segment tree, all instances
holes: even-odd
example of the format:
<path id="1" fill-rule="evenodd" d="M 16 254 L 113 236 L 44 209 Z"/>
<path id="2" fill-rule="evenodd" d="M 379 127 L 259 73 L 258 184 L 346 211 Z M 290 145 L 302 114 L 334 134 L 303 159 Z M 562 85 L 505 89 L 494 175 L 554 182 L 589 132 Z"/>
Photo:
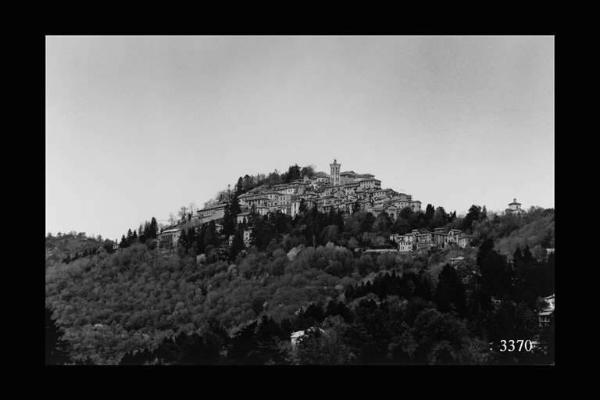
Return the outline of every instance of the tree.
<path id="1" fill-rule="evenodd" d="M 210 221 L 206 226 L 203 237 L 204 241 L 204 247 L 206 250 L 206 247 L 210 245 L 214 246 L 218 246 L 219 242 L 216 230 L 216 226 L 214 221 Z"/>
<path id="2" fill-rule="evenodd" d="M 291 353 L 291 359 L 293 364 L 306 365 L 342 365 L 351 363 L 354 359 L 354 355 L 350 349 L 343 341 L 343 337 L 348 328 L 348 326 L 340 316 L 330 317 L 322 324 L 325 329 L 317 327 L 305 330 L 304 335 Z"/>
<path id="3" fill-rule="evenodd" d="M 425 218 L 428 224 L 431 224 L 432 221 L 435 213 L 435 209 L 433 205 L 429 204 L 428 203 L 426 209 L 425 214 Z"/>
<path id="4" fill-rule="evenodd" d="M 465 289 L 454 268 L 448 264 L 446 264 L 439 276 L 439 282 L 437 287 L 435 296 L 436 302 L 440 311 L 445 312 L 456 310 L 460 316 L 464 315 L 466 307 Z"/>
<path id="5" fill-rule="evenodd" d="M 468 331 L 464 323 L 451 314 L 442 313 L 431 307 L 420 312 L 415 319 L 413 326 L 413 336 L 417 339 L 418 345 L 415 355 L 416 361 L 429 364 L 458 364 L 459 360 L 458 355 L 463 345 L 464 340 L 468 337 Z"/>
<path id="6" fill-rule="evenodd" d="M 155 217 L 152 217 L 146 237 L 152 239 L 156 239 L 157 237 L 158 229 L 158 225 L 156 220 Z"/>
<path id="7" fill-rule="evenodd" d="M 369 212 L 364 215 L 364 216 L 361 221 L 360 226 L 360 231 L 363 232 L 368 232 L 372 231 L 373 224 L 375 221 L 375 217 Z"/>
<path id="8" fill-rule="evenodd" d="M 243 178 L 243 182 L 242 187 L 244 192 L 245 192 L 253 188 L 254 186 L 254 179 L 250 176 L 246 174 Z"/>
<path id="9" fill-rule="evenodd" d="M 188 229 L 182 230 L 178 240 L 178 248 L 179 248 L 183 249 L 186 253 L 192 247 L 195 242 L 195 233 L 194 228 L 190 228 L 192 229 Z"/>
<path id="10" fill-rule="evenodd" d="M 129 352 L 124 355 L 118 365 L 143 365 L 152 364 L 157 358 L 156 353 L 147 349 L 136 349 L 130 352 Z"/>
<path id="11" fill-rule="evenodd" d="M 311 178 L 314 176 L 315 172 L 313 166 L 306 166 L 302 168 L 300 173 L 302 178 L 306 177 Z"/>
<path id="12" fill-rule="evenodd" d="M 178 210 L 178 215 L 180 219 L 180 221 L 184 221 L 186 216 L 188 212 L 188 211 L 187 207 L 183 206 L 182 205 L 179 211 Z"/>
<path id="13" fill-rule="evenodd" d="M 391 225 L 392 227 L 392 221 L 387 212 L 383 211 L 377 216 L 372 226 L 373 232 L 387 236 L 389 236 Z"/>
<path id="14" fill-rule="evenodd" d="M 138 229 L 138 234 L 139 234 L 138 238 L 141 243 L 145 243 L 146 238 L 145 234 L 146 234 L 148 224 L 147 222 L 144 224 L 140 224 L 140 225 Z"/>
<path id="15" fill-rule="evenodd" d="M 300 167 L 296 164 L 290 167 L 289 166 L 288 171 L 285 175 L 285 183 L 288 183 L 301 178 L 301 172 Z"/>
<path id="16" fill-rule="evenodd" d="M 476 205 L 472 205 L 469 209 L 467 214 L 463 220 L 461 228 L 462 229 L 466 231 L 470 231 L 472 228 L 473 223 L 480 220 L 482 211 L 481 212 L 481 207 Z"/>
<path id="17" fill-rule="evenodd" d="M 230 213 L 235 217 L 236 216 L 241 212 L 241 209 L 238 197 L 235 193 L 229 204 Z"/>
<path id="18" fill-rule="evenodd" d="M 240 251 L 244 249 L 243 234 L 243 230 L 239 229 L 235 231 L 232 243 L 229 254 L 230 256 L 230 260 L 234 260 L 237 255 L 238 255 Z"/>
<path id="19" fill-rule="evenodd" d="M 127 244 L 128 246 L 132 244 L 133 242 L 133 231 L 132 233 L 131 229 L 128 229 L 127 235 L 126 240 L 127 238 Z"/>
<path id="20" fill-rule="evenodd" d="M 233 215 L 231 211 L 230 204 L 226 204 L 224 211 L 223 222 L 223 234 L 228 235 L 232 234 L 235 228 L 235 215 Z"/>
<path id="21" fill-rule="evenodd" d="M 244 181 L 242 177 L 239 177 L 235 187 L 235 191 L 234 196 L 236 197 L 244 193 Z"/>
<path id="22" fill-rule="evenodd" d="M 52 311 L 46 307 L 45 312 L 45 361 L 46 365 L 63 365 L 71 361 L 68 352 L 68 347 L 67 342 L 63 340 L 63 331 L 57 326 L 55 321 L 52 317 Z"/>
<path id="23" fill-rule="evenodd" d="M 325 244 L 329 242 L 333 243 L 337 242 L 339 228 L 335 225 L 327 225 L 322 231 L 320 236 L 321 240 L 322 241 L 320 242 Z"/>
<path id="24" fill-rule="evenodd" d="M 489 238 L 480 246 L 477 257 L 477 262 L 480 269 L 482 285 L 482 290 L 490 296 L 503 297 L 507 296 L 511 291 L 513 276 L 511 269 L 507 262 L 506 257 L 499 254 L 493 248 L 493 243 Z"/>
<path id="25" fill-rule="evenodd" d="M 442 227 L 446 225 L 449 221 L 449 217 L 443 207 L 437 207 L 434 214 L 432 222 L 432 227 L 436 228 L 437 227 Z"/>

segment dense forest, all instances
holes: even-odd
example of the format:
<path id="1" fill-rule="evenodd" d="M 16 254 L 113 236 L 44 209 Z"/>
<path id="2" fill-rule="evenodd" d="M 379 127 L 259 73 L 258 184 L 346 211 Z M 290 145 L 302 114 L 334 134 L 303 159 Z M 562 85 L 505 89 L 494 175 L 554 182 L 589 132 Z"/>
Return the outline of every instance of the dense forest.
<path id="1" fill-rule="evenodd" d="M 111 242 L 77 236 L 46 237 L 46 358 L 52 364 L 479 364 L 553 363 L 554 325 L 541 329 L 536 314 L 544 305 L 540 299 L 554 293 L 554 254 L 545 250 L 554 247 L 554 209 L 532 208 L 521 217 L 489 214 L 485 208 L 474 205 L 463 218 L 429 204 L 423 213 L 403 210 L 395 222 L 384 213 L 376 217 L 365 212 L 323 214 L 303 206 L 295 219 L 285 215 L 253 216 L 251 246 L 246 249 L 240 236 L 246 225 L 236 225 L 237 195 L 254 187 L 254 180 L 241 178 L 233 199 L 227 208 L 222 233 L 217 233 L 213 223 L 183 233 L 176 251 L 168 252 L 155 248 L 156 227 L 154 219 L 123 237 L 117 250 Z M 365 254 L 365 248 L 391 248 L 390 234 L 435 227 L 460 228 L 473 235 L 473 246 L 463 249 L 456 247 L 406 254 Z M 533 352 L 499 352 L 494 348 L 501 339 L 535 339 L 539 344 Z M 290 333 L 304 330 L 306 335 L 292 347 Z M 303 176 L 300 168 L 289 179 Z"/>

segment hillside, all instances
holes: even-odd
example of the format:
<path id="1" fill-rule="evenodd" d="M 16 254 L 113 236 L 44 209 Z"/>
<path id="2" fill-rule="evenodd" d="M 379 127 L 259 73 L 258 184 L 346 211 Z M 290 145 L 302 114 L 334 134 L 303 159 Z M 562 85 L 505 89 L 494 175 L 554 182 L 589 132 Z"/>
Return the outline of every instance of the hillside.
<path id="1" fill-rule="evenodd" d="M 508 361 L 490 353 L 487 342 L 507 334 L 531 337 L 540 333 L 534 321 L 538 298 L 553 288 L 554 259 L 537 260 L 521 256 L 513 265 L 484 242 L 492 236 L 497 249 L 508 243 L 527 243 L 532 231 L 550 223 L 553 212 L 534 212 L 513 225 L 506 216 L 480 216 L 467 227 L 483 245 L 479 248 L 454 248 L 407 254 L 361 255 L 361 248 L 377 245 L 390 246 L 389 234 L 425 224 L 434 229 L 434 221 L 410 217 L 393 223 L 383 214 L 375 218 L 361 211 L 346 215 L 308 210 L 293 218 L 284 215 L 254 216 L 252 247 L 233 253 L 216 251 L 228 244 L 222 235 L 207 239 L 204 231 L 184 242 L 176 252 L 164 252 L 137 240 L 112 254 L 102 247 L 97 253 L 68 263 L 54 262 L 46 270 L 46 304 L 58 326 L 65 330 L 64 340 L 69 344 L 72 362 L 104 364 L 147 362 L 172 363 L 361 363 L 384 362 L 423 363 L 499 363 Z M 323 328 L 327 336 L 311 338 L 294 351 L 289 347 L 289 333 L 315 326 Z M 47 248 L 79 253 L 84 241 L 71 239 L 56 241 L 47 238 Z M 447 226 L 464 226 L 462 219 L 439 221 Z M 491 298 L 505 299 L 499 307 L 492 305 Z M 206 254 L 205 262 L 195 257 L 200 251 Z M 450 260 L 461 258 L 460 263 L 451 265 Z M 548 283 L 542 288 L 537 283 L 541 279 Z M 524 356 L 511 362 L 526 362 Z"/>
<path id="2" fill-rule="evenodd" d="M 56 236 L 48 235 L 45 240 L 46 260 L 46 267 L 57 262 L 69 262 L 78 258 L 88 256 L 97 251 L 100 247 L 104 247 L 108 251 L 112 250 L 113 242 L 109 240 L 104 240 L 100 237 L 93 238 L 87 236 L 83 233 L 70 232 L 65 234 L 59 233 Z"/>

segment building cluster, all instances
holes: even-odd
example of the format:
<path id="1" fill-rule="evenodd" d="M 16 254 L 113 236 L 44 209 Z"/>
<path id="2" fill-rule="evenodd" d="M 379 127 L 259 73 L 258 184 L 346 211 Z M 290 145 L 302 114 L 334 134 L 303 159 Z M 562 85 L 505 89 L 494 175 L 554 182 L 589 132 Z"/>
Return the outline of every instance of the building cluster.
<path id="1" fill-rule="evenodd" d="M 390 188 L 382 189 L 381 182 L 371 174 L 360 174 L 353 171 L 340 171 L 341 164 L 335 160 L 330 166 L 330 175 L 320 172 L 313 176 L 278 185 L 261 185 L 237 197 L 242 211 L 236 217 L 238 223 L 248 223 L 252 213 L 264 216 L 270 213 L 280 212 L 293 217 L 298 214 L 303 203 L 307 209 L 316 207 L 318 211 L 326 213 L 332 210 L 350 213 L 359 210 L 369 212 L 376 216 L 385 211 L 394 221 L 402 209 L 409 208 L 414 212 L 421 211 L 421 201 L 413 200 L 411 195 L 397 192 Z M 190 221 L 165 228 L 159 235 L 159 247 L 175 247 L 182 230 L 215 221 L 218 233 L 223 227 L 218 223 L 223 219 L 227 202 L 219 202 L 197 211 Z M 244 243 L 249 244 L 251 230 L 244 231 Z"/>
<path id="2" fill-rule="evenodd" d="M 252 189 L 238 197 L 241 212 L 235 216 L 238 224 L 248 224 L 252 212 L 262 216 L 278 212 L 294 217 L 299 213 L 302 203 L 307 209 L 315 208 L 320 212 L 340 211 L 346 213 L 352 213 L 358 210 L 372 213 L 375 217 L 384 211 L 395 221 L 403 209 L 408 208 L 414 212 L 421 212 L 421 201 L 412 199 L 411 195 L 397 192 L 391 188 L 381 188 L 381 181 L 371 174 L 362 174 L 351 171 L 341 172 L 341 165 L 335 160 L 330 165 L 330 175 L 319 171 L 311 177 L 306 176 L 288 183 L 273 185 L 262 185 Z M 470 244 L 470 236 L 456 229 L 446 232 L 440 228 L 432 232 L 425 230 L 415 230 L 403 235 L 392 235 L 390 239 L 397 243 L 399 252 L 408 252 L 436 247 L 443 248 L 454 245 L 464 248 Z M 196 227 L 214 221 L 217 233 L 222 232 L 222 222 L 228 202 L 218 202 L 199 210 L 186 222 L 165 228 L 159 235 L 159 247 L 175 247 L 183 230 Z M 506 210 L 507 214 L 520 215 L 525 212 L 521 208 L 521 204 L 514 199 Z M 244 230 L 244 243 L 248 246 L 250 242 L 251 228 Z"/>
<path id="3" fill-rule="evenodd" d="M 253 210 L 260 215 L 265 215 L 271 212 L 281 212 L 293 217 L 299 212 L 302 202 L 309 208 L 316 207 L 318 211 L 326 213 L 332 210 L 350 213 L 357 210 L 371 212 L 376 216 L 380 213 L 386 211 L 394 220 L 403 208 L 409 207 L 415 212 L 421 210 L 421 201 L 413 200 L 411 195 L 397 192 L 392 189 L 381 189 L 381 181 L 370 174 L 360 174 L 353 171 L 340 172 L 341 165 L 335 160 L 330 166 L 331 170 L 329 176 L 323 173 L 318 173 L 311 177 L 306 177 L 285 184 L 281 184 L 268 187 L 264 185 L 253 189 L 239 197 L 240 205 L 248 215 Z"/>
<path id="4" fill-rule="evenodd" d="M 398 251 L 403 253 L 422 250 L 428 250 L 432 248 L 438 248 L 443 249 L 452 246 L 457 246 L 461 248 L 465 248 L 470 244 L 471 236 L 464 233 L 460 230 L 456 229 L 451 229 L 447 232 L 442 228 L 436 228 L 433 232 L 426 230 L 421 230 L 415 229 L 411 232 L 403 235 L 397 234 L 390 235 L 390 240 L 394 242 L 398 245 Z"/>

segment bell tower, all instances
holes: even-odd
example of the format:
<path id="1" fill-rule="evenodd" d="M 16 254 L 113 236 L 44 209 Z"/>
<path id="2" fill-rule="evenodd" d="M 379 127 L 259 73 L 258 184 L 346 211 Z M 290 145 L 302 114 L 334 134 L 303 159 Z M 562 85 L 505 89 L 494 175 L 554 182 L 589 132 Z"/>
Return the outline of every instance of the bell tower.
<path id="1" fill-rule="evenodd" d="M 340 170 L 341 164 L 338 164 L 336 159 L 334 159 L 334 161 L 330 166 L 330 172 L 331 170 L 330 177 L 330 181 L 332 186 L 336 186 L 340 185 Z"/>

